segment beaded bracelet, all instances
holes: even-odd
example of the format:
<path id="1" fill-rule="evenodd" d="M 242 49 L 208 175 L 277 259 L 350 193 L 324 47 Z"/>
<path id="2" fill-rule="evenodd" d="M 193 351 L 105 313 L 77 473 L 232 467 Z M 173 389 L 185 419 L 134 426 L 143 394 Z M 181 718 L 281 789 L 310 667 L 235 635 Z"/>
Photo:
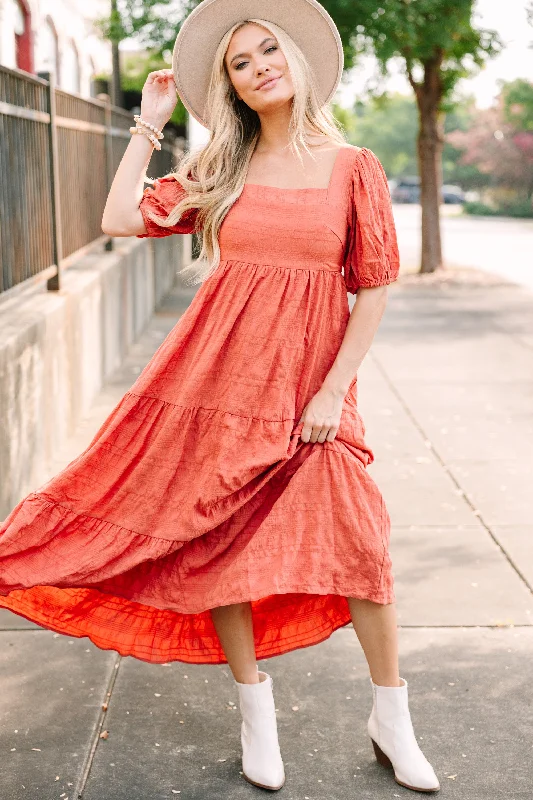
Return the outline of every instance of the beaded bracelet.
<path id="1" fill-rule="evenodd" d="M 158 140 L 164 138 L 164 134 L 155 126 L 146 122 L 138 115 L 133 115 L 136 122 L 135 126 L 130 127 L 130 133 L 144 134 L 148 137 L 156 149 L 160 150 L 161 146 Z"/>

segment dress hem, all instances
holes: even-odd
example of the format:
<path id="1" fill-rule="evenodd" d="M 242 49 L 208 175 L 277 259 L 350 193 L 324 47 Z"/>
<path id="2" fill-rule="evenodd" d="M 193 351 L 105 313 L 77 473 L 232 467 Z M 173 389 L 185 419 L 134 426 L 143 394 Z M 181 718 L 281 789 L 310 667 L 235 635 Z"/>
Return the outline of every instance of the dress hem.
<path id="1" fill-rule="evenodd" d="M 142 654 L 142 645 L 122 649 L 106 644 L 104 640 L 94 637 L 67 623 L 63 626 L 53 625 L 37 621 L 38 615 L 28 616 L 22 608 L 14 609 L 3 602 L 3 598 L 9 598 L 11 592 L 7 595 L 0 594 L 0 608 L 5 608 L 18 616 L 22 617 L 46 630 L 76 638 L 87 638 L 99 649 L 113 651 L 123 657 L 131 656 L 147 663 L 169 663 L 175 661 L 190 664 L 228 664 L 226 657 L 218 658 L 219 648 L 209 651 L 204 647 L 203 656 L 196 659 L 185 657 L 183 651 L 178 655 L 167 655 L 164 659 L 150 658 Z M 296 641 L 291 641 L 290 637 L 285 636 L 281 642 L 277 641 L 278 647 L 274 650 L 267 645 L 256 645 L 256 659 L 259 660 L 281 655 L 321 643 L 331 636 L 338 628 L 343 627 L 351 622 L 351 615 L 348 609 L 346 617 L 342 617 L 340 622 L 333 622 L 315 629 L 313 633 L 305 637 L 296 637 Z M 299 594 L 317 596 L 353 597 L 354 599 L 369 600 L 383 605 L 395 602 L 394 594 L 389 592 L 383 600 L 375 600 L 375 592 L 371 595 L 362 592 L 345 594 L 341 591 L 311 591 L 308 587 L 303 591 L 301 587 L 297 589 L 288 589 L 255 598 L 248 596 L 233 600 L 225 605 L 247 602 L 257 602 L 273 596 L 282 596 L 286 594 Z M 174 612 L 178 614 L 201 614 L 211 609 L 204 609 L 203 611 L 189 612 Z M 269 613 L 254 609 L 253 613 L 257 616 Z M 97 587 L 85 587 L 103 594 Z M 70 588 L 68 587 L 49 587 L 53 588 Z M 191 654 L 191 650 L 186 650 L 187 654 Z M 172 611 L 172 609 L 157 609 Z M 44 586 L 35 588 L 48 588 Z"/>

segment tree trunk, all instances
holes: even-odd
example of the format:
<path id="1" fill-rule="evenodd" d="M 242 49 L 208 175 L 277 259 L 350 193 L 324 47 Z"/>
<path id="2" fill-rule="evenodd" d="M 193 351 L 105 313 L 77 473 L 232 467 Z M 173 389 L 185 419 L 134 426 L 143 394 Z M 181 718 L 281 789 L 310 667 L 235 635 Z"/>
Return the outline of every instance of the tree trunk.
<path id="1" fill-rule="evenodd" d="M 123 98 L 121 86 L 120 67 L 119 44 L 118 42 L 112 42 L 112 104 L 119 107 L 123 107 Z"/>
<path id="2" fill-rule="evenodd" d="M 443 268 L 440 221 L 440 212 L 442 177 L 442 154 L 444 139 L 444 115 L 439 110 L 441 95 L 438 68 L 434 62 L 425 65 L 424 83 L 418 84 L 416 95 L 419 114 L 419 130 L 417 143 L 419 171 L 421 182 L 421 191 L 420 196 L 422 224 L 421 258 L 420 273 L 428 273 Z"/>
<path id="3" fill-rule="evenodd" d="M 111 94 L 111 100 L 112 104 L 118 107 L 123 107 L 123 98 L 121 86 L 120 63 L 119 40 L 113 39 L 111 43 L 112 55 L 112 71 Z M 117 0 L 111 0 L 111 19 L 115 21 L 120 21 L 120 16 L 117 9 Z"/>

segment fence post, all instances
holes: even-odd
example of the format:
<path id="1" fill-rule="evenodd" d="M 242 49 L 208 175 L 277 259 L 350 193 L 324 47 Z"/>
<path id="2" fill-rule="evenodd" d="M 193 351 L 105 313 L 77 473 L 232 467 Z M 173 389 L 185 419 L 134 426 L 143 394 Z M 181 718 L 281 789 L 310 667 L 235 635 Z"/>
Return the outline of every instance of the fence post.
<path id="1" fill-rule="evenodd" d="M 55 76 L 51 71 L 38 72 L 38 76 L 47 81 L 47 101 L 49 117 L 49 138 L 50 190 L 52 226 L 53 259 L 57 269 L 56 274 L 47 280 L 47 289 L 56 291 L 60 289 L 60 274 L 61 262 L 63 258 L 59 183 L 58 166 L 58 156 L 56 116 Z"/>

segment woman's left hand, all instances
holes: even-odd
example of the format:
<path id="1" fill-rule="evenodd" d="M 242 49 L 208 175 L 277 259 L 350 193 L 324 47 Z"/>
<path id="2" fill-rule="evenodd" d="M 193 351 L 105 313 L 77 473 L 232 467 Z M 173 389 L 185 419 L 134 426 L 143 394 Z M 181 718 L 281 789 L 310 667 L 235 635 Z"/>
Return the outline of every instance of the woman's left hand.
<path id="1" fill-rule="evenodd" d="M 320 390 L 316 393 L 304 409 L 299 421 L 304 423 L 300 438 L 305 442 L 320 443 L 334 440 L 338 430 L 340 423 L 344 398 L 344 394 L 322 386 Z"/>

